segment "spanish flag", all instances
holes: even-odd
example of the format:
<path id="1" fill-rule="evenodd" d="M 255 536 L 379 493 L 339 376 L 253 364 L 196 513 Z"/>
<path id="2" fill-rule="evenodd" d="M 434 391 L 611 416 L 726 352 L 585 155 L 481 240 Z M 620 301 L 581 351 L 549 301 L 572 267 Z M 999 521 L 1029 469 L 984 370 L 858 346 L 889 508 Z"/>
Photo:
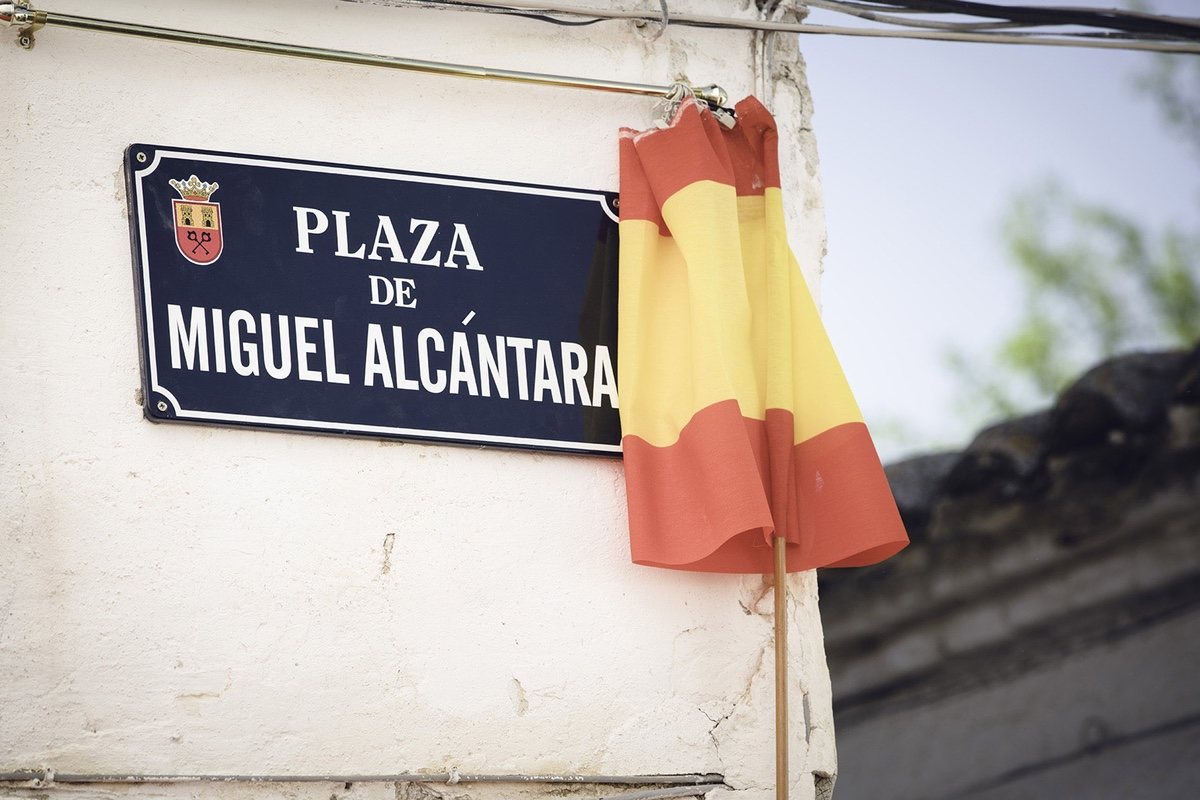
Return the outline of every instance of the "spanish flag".
<path id="1" fill-rule="evenodd" d="M 877 453 L 787 241 L 779 180 L 776 124 L 768 111 L 752 96 L 736 106 L 737 125 L 728 130 L 700 103 L 685 102 L 666 129 L 620 132 L 620 241 L 618 379 L 632 556 L 636 564 L 721 573 L 771 573 L 773 537 L 786 538 L 788 572 L 831 566 L 861 566 L 884 560 L 908 542 Z"/>

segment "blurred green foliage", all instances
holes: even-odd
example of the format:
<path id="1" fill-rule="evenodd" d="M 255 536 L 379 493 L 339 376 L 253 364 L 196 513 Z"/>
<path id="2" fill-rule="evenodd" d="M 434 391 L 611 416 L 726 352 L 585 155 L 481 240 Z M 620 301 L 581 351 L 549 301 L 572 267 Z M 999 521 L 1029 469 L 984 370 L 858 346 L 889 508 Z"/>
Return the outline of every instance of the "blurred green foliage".
<path id="1" fill-rule="evenodd" d="M 1016 196 L 1003 222 L 1003 239 L 1024 288 L 1024 304 L 1017 324 L 990 355 L 981 358 L 951 349 L 946 362 L 962 384 L 961 409 L 979 422 L 1014 415 L 1048 404 L 1069 382 L 1093 364 L 1120 352 L 1189 345 L 1200 338 L 1200 228 L 1153 230 L 1116 210 L 1081 199 L 1051 179 Z M 1154 69 L 1139 79 L 1139 87 L 1156 103 L 1170 128 L 1191 143 L 1200 157 L 1200 58 L 1176 56 L 1160 58 Z"/>

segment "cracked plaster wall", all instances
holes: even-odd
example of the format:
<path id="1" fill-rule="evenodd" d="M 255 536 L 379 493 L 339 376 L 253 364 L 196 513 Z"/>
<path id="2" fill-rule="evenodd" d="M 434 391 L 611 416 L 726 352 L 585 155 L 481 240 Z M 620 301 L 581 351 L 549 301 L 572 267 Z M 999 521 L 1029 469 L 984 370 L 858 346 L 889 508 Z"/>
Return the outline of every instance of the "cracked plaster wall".
<path id="1" fill-rule="evenodd" d="M 137 406 L 138 354 L 121 162 L 124 145 L 141 141 L 501 179 L 615 190 L 617 127 L 648 125 L 652 103 L 644 98 L 450 79 L 47 29 L 31 53 L 0 43 L 3 104 L 0 126 L 12 157 L 0 164 L 5 289 L 0 294 L 1 533 L 6 565 L 0 596 L 0 771 L 48 767 L 64 772 L 289 774 L 439 772 L 636 774 L 718 772 L 745 798 L 767 797 L 773 780 L 770 595 L 759 577 L 695 575 L 633 567 L 628 560 L 620 464 L 608 459 L 151 424 Z M 824 247 L 823 213 L 802 63 L 793 41 L 777 42 L 774 74 L 764 81 L 749 34 L 671 27 L 659 38 L 626 22 L 565 29 L 524 20 L 318 0 L 190 3 L 110 0 L 102 16 L 145 23 L 431 59 L 657 83 L 684 72 L 698 83 L 721 82 L 735 98 L 764 87 L 779 119 L 792 245 L 814 284 Z M 835 772 L 830 702 L 813 574 L 792 576 L 793 798 L 813 797 L 813 774 Z M 51 796 L 400 797 L 402 786 L 53 787 Z M 752 14 L 737 3 L 697 0 L 672 6 L 700 12 Z M 445 797 L 516 796 L 496 788 L 458 786 Z M 55 12 L 96 14 L 94 2 L 57 0 Z M 0 793 L 46 795 L 11 785 Z"/>

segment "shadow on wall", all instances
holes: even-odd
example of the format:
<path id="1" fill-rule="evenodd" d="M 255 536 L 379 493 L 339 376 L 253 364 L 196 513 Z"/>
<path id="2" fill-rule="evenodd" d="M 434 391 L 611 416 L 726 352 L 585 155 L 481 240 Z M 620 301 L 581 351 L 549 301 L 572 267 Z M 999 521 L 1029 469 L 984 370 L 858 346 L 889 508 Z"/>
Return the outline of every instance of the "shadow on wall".
<path id="1" fill-rule="evenodd" d="M 984 429 L 965 451 L 916 457 L 887 467 L 889 478 L 912 539 L 909 549 L 877 567 L 820 573 L 821 601 L 833 687 L 839 758 L 836 800 L 1056 798 L 1200 798 L 1200 352 L 1132 353 L 1102 363 L 1065 391 L 1050 410 Z"/>

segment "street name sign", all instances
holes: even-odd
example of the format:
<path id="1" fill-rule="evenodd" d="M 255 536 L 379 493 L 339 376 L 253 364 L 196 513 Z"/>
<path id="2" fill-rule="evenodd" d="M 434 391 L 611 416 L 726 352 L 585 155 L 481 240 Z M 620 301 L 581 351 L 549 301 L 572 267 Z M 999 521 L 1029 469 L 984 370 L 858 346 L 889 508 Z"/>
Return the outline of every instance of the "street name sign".
<path id="1" fill-rule="evenodd" d="M 154 420 L 608 454 L 620 453 L 616 365 L 617 221 L 612 193 L 134 143 L 125 154 L 146 416 Z"/>

